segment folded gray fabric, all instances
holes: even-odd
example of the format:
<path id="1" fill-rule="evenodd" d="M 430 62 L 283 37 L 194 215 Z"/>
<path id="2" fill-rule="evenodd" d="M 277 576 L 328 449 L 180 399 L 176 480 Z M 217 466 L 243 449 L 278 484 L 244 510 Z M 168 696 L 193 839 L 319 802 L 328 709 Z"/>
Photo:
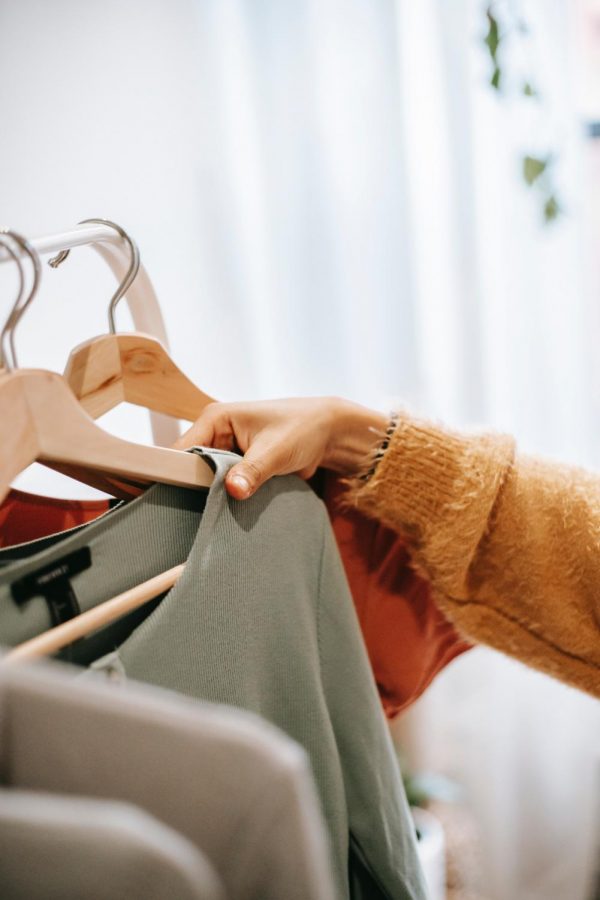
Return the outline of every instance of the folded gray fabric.
<path id="1" fill-rule="evenodd" d="M 122 689 L 73 676 L 79 670 L 52 662 L 33 666 L 0 665 L 0 783 L 22 789 L 120 800 L 136 805 L 193 842 L 214 866 L 231 900 L 332 900 L 334 894 L 325 833 L 306 755 L 298 745 L 271 726 L 248 713 L 201 702 L 144 685 L 130 685 Z"/>
<path id="2" fill-rule="evenodd" d="M 0 789 L 0 896 L 5 900 L 161 900 L 168 897 L 178 900 L 225 900 L 225 892 L 211 864 L 192 843 L 148 814 L 131 805 L 112 801 Z"/>

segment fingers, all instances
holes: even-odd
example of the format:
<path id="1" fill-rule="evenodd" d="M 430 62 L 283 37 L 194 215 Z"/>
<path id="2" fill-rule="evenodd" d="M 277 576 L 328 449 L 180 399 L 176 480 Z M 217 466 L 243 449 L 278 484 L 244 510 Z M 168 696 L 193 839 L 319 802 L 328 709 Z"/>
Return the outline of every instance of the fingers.
<path id="1" fill-rule="evenodd" d="M 240 500 L 249 498 L 270 478 L 275 475 L 282 474 L 290 470 L 286 463 L 288 455 L 286 447 L 272 440 L 270 436 L 260 433 L 255 439 L 245 454 L 243 460 L 231 468 L 226 477 L 226 488 L 229 494 L 236 499 Z"/>
<path id="2" fill-rule="evenodd" d="M 243 453 L 244 457 L 230 469 L 226 477 L 226 489 L 231 496 L 240 500 L 251 497 L 271 476 L 297 472 L 303 478 L 310 477 L 322 462 L 337 417 L 333 414 L 339 405 L 335 398 L 291 398 L 293 399 L 234 403 L 211 403 L 206 406 L 197 420 L 173 446 L 177 449 L 185 449 L 195 445 L 199 445 Z"/>
<path id="3" fill-rule="evenodd" d="M 248 466 L 238 464 L 227 473 L 225 483 L 227 491 L 234 499 L 241 500 L 248 499 L 255 492 L 260 481 L 260 475 L 258 472 L 254 478 L 250 473 Z"/>
<path id="4" fill-rule="evenodd" d="M 245 499 L 253 495 L 263 483 L 274 474 L 279 474 L 285 458 L 285 453 L 274 437 L 269 437 L 262 424 L 254 423 L 253 427 L 248 427 L 243 410 L 239 405 L 212 403 L 205 407 L 198 419 L 174 444 L 174 449 L 185 449 L 197 445 L 229 450 L 246 451 L 243 461 L 235 465 L 226 476 L 226 488 L 229 494 L 236 499 Z"/>
<path id="5" fill-rule="evenodd" d="M 212 403 L 206 406 L 199 417 L 194 423 L 173 445 L 174 449 L 184 450 L 194 446 L 205 446 L 229 450 L 234 448 L 235 438 L 232 428 L 230 419 L 224 404 Z"/>

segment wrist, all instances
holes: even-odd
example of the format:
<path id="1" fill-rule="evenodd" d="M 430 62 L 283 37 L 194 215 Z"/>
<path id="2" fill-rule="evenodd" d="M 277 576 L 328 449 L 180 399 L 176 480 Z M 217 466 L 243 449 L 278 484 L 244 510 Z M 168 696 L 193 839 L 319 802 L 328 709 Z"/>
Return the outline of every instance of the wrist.
<path id="1" fill-rule="evenodd" d="M 385 437 L 390 418 L 382 413 L 344 399 L 332 398 L 330 433 L 330 439 L 326 448 L 322 464 L 326 468 L 348 477 L 364 473 L 371 467 L 376 453 Z"/>

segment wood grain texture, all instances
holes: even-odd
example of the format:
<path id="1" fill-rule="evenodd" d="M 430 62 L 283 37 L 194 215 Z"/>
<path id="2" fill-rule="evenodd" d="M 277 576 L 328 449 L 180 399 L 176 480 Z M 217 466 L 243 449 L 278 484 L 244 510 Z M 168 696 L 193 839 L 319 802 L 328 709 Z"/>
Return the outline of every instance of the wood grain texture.
<path id="1" fill-rule="evenodd" d="M 177 366 L 160 342 L 149 335 L 138 333 L 98 336 L 76 347 L 70 354 L 64 375 L 73 392 L 90 416 L 96 419 L 122 402 L 127 402 L 180 419 L 194 421 L 213 399 L 198 388 Z"/>
<path id="2" fill-rule="evenodd" d="M 80 480 L 93 485 L 98 484 L 98 477 L 112 476 L 137 483 L 159 482 L 195 488 L 211 485 L 214 474 L 208 463 L 197 455 L 163 448 L 145 446 L 120 439 L 99 428 L 80 405 L 62 376 L 46 370 L 22 369 L 0 375 L 0 415 L 4 424 L 2 452 L 0 456 L 0 501 L 5 496 L 13 479 L 33 462 L 47 463 L 63 471 L 71 470 Z"/>

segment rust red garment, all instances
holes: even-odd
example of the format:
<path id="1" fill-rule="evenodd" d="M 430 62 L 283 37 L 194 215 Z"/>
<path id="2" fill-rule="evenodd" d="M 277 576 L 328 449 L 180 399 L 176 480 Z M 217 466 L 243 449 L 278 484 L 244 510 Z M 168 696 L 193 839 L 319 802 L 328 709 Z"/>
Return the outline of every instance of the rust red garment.
<path id="1" fill-rule="evenodd" d="M 428 583 L 411 570 L 405 543 L 397 534 L 355 511 L 340 510 L 337 502 L 343 489 L 335 476 L 322 472 L 311 484 L 326 503 L 386 715 L 391 719 L 418 698 L 440 670 L 471 645 L 462 640 L 434 603 Z M 94 520 L 111 508 L 108 500 L 71 500 L 43 497 L 12 489 L 0 507 L 0 547 L 13 546 L 63 531 Z"/>
<path id="2" fill-rule="evenodd" d="M 436 676 L 449 662 L 473 646 L 462 639 L 434 602 L 428 581 L 418 575 L 410 566 L 407 547 L 400 535 L 353 509 L 340 508 L 339 501 L 344 489 L 339 480 L 331 473 L 320 470 L 312 485 L 326 503 L 352 594 L 381 699 L 388 718 L 393 718 L 418 698 Z"/>
<path id="3" fill-rule="evenodd" d="M 0 508 L 0 547 L 7 547 L 55 534 L 94 520 L 110 508 L 109 500 L 72 500 L 39 496 L 11 488 Z"/>

